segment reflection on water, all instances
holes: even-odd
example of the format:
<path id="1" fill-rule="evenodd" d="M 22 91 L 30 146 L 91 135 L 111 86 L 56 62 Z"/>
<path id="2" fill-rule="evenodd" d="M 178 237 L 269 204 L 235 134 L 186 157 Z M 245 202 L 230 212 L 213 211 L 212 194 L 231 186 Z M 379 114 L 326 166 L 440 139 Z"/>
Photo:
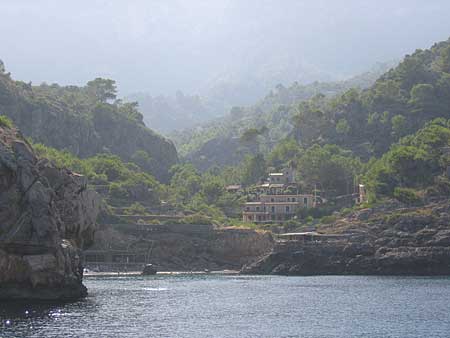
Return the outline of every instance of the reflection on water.
<path id="1" fill-rule="evenodd" d="M 50 326 L 58 327 L 58 322 L 62 320 L 64 316 L 71 316 L 78 311 L 86 315 L 95 312 L 95 304 L 89 299 L 73 303 L 39 302 L 35 303 L 21 302 L 3 302 L 0 306 L 0 338 L 6 337 L 43 336 L 38 334 L 41 329 L 46 326 Z"/>
<path id="2" fill-rule="evenodd" d="M 293 277 L 257 276 L 188 276 L 170 276 L 87 278 L 86 283 L 90 291 L 89 298 L 78 302 L 61 304 L 0 303 L 0 337 L 218 337 L 449 337 L 450 327 L 450 317 L 448 309 L 450 302 L 450 278 L 348 277 Z"/>

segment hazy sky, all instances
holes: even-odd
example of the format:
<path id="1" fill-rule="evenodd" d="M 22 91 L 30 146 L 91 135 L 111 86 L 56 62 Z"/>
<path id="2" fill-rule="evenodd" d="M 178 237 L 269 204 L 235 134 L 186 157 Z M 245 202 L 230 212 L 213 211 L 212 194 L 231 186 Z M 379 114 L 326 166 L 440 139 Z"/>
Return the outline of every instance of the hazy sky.
<path id="1" fill-rule="evenodd" d="M 309 80 L 314 77 L 337 77 L 363 71 L 377 62 L 399 58 L 417 48 L 428 48 L 433 42 L 447 39 L 450 35 L 450 1 L 446 0 L 304 0 L 109 0 L 0 0 L 0 27 L 1 33 L 0 56 L 15 78 L 36 83 L 47 82 L 82 84 L 96 76 L 109 77 L 118 81 L 122 94 L 138 91 L 148 91 L 153 94 L 172 93 L 177 89 L 195 93 L 216 79 L 237 78 L 241 81 L 270 78 Z M 309 75 L 303 75 L 299 69 L 309 69 Z"/>

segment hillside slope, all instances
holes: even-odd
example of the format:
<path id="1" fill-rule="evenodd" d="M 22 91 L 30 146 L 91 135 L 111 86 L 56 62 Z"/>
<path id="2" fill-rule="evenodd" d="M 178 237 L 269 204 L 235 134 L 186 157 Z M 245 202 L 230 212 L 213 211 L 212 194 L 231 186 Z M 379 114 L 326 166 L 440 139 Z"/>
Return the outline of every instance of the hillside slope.
<path id="1" fill-rule="evenodd" d="M 406 55 L 402 62 L 382 76 L 369 89 L 361 91 L 351 90 L 330 99 L 322 97 L 308 101 L 300 105 L 294 120 L 294 134 L 299 142 L 306 147 L 316 143 L 324 144 L 329 143 L 336 144 L 352 151 L 363 159 L 368 159 L 373 156 L 379 156 L 386 152 L 390 146 L 404 136 L 415 132 L 421 128 L 429 121 L 436 118 L 443 118 L 448 119 L 450 115 L 450 39 L 437 44 L 426 50 L 416 50 L 412 55 Z"/>
<path id="2" fill-rule="evenodd" d="M 369 71 L 344 81 L 336 82 L 316 82 L 306 85 L 294 83 L 289 87 L 279 85 L 255 105 L 248 107 L 234 107 L 227 116 L 207 124 L 179 132 L 172 133 L 171 137 L 175 142 L 181 155 L 201 170 L 205 170 L 214 165 L 224 166 L 236 164 L 243 159 L 245 151 L 238 140 L 245 131 L 254 128 L 269 128 L 260 145 L 260 150 L 268 151 L 278 142 L 292 133 L 294 126 L 291 120 L 297 111 L 297 104 L 318 95 L 329 97 L 342 93 L 352 88 L 357 88 L 361 89 L 369 87 L 388 69 L 396 63 L 391 62 L 378 65 Z"/>
<path id="3" fill-rule="evenodd" d="M 0 113 L 9 116 L 21 130 L 26 137 L 30 137 L 34 142 L 38 142 L 57 149 L 65 149 L 82 158 L 93 156 L 99 153 L 111 153 L 119 156 L 126 161 L 133 161 L 162 181 L 168 180 L 168 169 L 178 161 L 176 150 L 173 144 L 168 140 L 149 129 L 142 122 L 142 117 L 134 104 L 117 101 L 109 103 L 115 96 L 114 81 L 98 79 L 90 82 L 84 87 L 49 85 L 34 86 L 19 81 L 15 81 L 11 78 L 9 73 L 0 72 Z M 110 85 L 109 89 L 102 86 Z"/>

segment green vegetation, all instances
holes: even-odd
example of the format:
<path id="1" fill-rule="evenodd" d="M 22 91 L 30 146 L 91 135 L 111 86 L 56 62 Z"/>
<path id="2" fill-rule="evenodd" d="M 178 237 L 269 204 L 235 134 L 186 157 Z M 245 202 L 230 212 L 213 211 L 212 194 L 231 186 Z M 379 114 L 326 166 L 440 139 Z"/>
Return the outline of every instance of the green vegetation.
<path id="1" fill-rule="evenodd" d="M 416 204 L 420 202 L 420 198 L 415 191 L 426 190 L 428 195 L 445 195 L 450 184 L 448 180 L 447 172 L 450 162 L 449 148 L 450 144 L 450 121 L 440 118 L 427 123 L 425 127 L 414 134 L 403 138 L 378 160 L 373 160 L 367 173 L 366 179 L 373 198 L 381 196 L 392 196 L 407 204 Z"/>
<path id="2" fill-rule="evenodd" d="M 325 203 L 318 208 L 299 211 L 298 219 L 286 225 L 291 228 L 314 224 L 319 218 L 324 223 L 332 223 L 335 219 L 333 212 L 348 206 L 341 198 L 351 196 L 357 183 L 366 183 L 371 204 L 389 197 L 408 205 L 416 205 L 450 195 L 450 41 L 435 44 L 430 50 L 419 50 L 382 76 L 369 89 L 356 89 L 342 83 L 330 89 L 322 83 L 306 86 L 279 87 L 260 103 L 250 108 L 235 107 L 230 111 L 233 118 L 226 123 L 211 124 L 210 128 L 200 128 L 189 135 L 194 139 L 181 145 L 185 152 L 190 152 L 187 163 L 179 164 L 171 146 L 143 126 L 142 117 L 135 103 L 116 100 L 116 89 L 114 81 L 103 79 L 91 80 L 85 87 L 33 86 L 11 80 L 7 74 L 0 73 L 0 107 L 9 107 L 14 121 L 28 134 L 34 135 L 35 128 L 39 129 L 37 142 L 54 145 L 58 150 L 39 144 L 35 145 L 38 154 L 87 176 L 93 186 L 107 191 L 107 202 L 129 201 L 127 212 L 144 215 L 149 205 L 158 206 L 165 205 L 186 215 L 180 222 L 242 225 L 239 221 L 242 203 L 254 196 L 258 183 L 270 173 L 288 167 L 296 169 L 300 190 L 305 193 L 316 192 Z M 58 125 L 70 125 L 70 132 L 46 127 L 54 121 L 47 117 L 51 105 Z M 102 140 L 90 156 L 86 151 L 89 141 L 99 135 Z M 231 184 L 244 185 L 244 192 L 230 193 L 225 188 Z M 27 104 L 38 121 L 37 126 L 30 127 L 31 114 L 20 106 Z M 11 125 L 9 120 L 0 118 L 0 125 Z M 157 146 L 145 147 L 147 140 Z M 18 92 L 21 104 L 15 102 Z M 344 209 L 343 214 L 349 214 L 352 210 Z"/>
<path id="3" fill-rule="evenodd" d="M 59 151 L 55 149 L 47 147 L 41 144 L 35 144 L 34 148 L 38 156 L 49 159 L 59 167 L 65 167 L 84 175 L 89 179 L 89 182 L 94 188 L 98 186 L 105 187 L 108 193 L 108 200 L 124 200 L 158 205 L 160 201 L 163 191 L 161 184 L 151 175 L 142 171 L 137 165 L 123 162 L 118 156 L 102 154 L 86 159 L 80 159 L 66 151 Z M 133 208 L 137 210 L 138 204 L 133 204 Z"/>
<path id="4" fill-rule="evenodd" d="M 202 216 L 206 216 L 220 222 L 224 221 L 226 216 L 237 216 L 240 212 L 241 204 L 243 201 L 242 196 L 232 194 L 225 191 L 226 182 L 223 176 L 219 173 L 211 171 L 202 175 L 190 164 L 178 165 L 172 168 L 171 172 L 173 176 L 167 189 L 168 201 L 180 209 L 189 211 Z"/>
<path id="5" fill-rule="evenodd" d="M 203 170 L 215 165 L 222 167 L 222 175 L 233 178 L 234 182 L 250 186 L 258 182 L 267 172 L 290 166 L 297 169 L 298 179 L 304 191 L 309 192 L 316 188 L 324 194 L 330 202 L 327 207 L 301 216 L 323 217 L 333 211 L 330 207 L 334 197 L 351 193 L 356 182 L 366 183 L 371 203 L 384 198 L 394 198 L 408 205 L 417 205 L 429 199 L 445 196 L 450 190 L 450 184 L 447 174 L 450 167 L 450 132 L 448 120 L 450 116 L 450 40 L 435 44 L 430 50 L 418 50 L 404 59 L 400 64 L 383 75 L 367 89 L 347 88 L 341 91 L 337 89 L 332 94 L 323 89 L 306 96 L 298 95 L 303 87 L 296 84 L 289 88 L 280 86 L 261 103 L 251 108 L 235 107 L 231 112 L 233 122 L 216 123 L 189 134 L 193 141 L 186 142 L 179 136 L 182 152 L 189 153 L 188 159 Z M 230 145 L 234 147 L 234 152 L 239 159 L 228 157 Z M 200 137 L 208 139 L 198 148 Z M 233 169 L 225 166 L 230 163 L 234 164 Z M 235 143 L 226 140 L 238 139 Z M 222 142 L 213 141 L 214 137 Z"/>
<path id="6" fill-rule="evenodd" d="M 294 83 L 289 87 L 279 85 L 257 104 L 249 107 L 232 107 L 228 116 L 210 123 L 184 131 L 171 133 L 172 138 L 176 143 L 179 153 L 203 172 L 214 165 L 224 166 L 235 165 L 242 161 L 248 152 L 248 145 L 258 148 L 257 152 L 267 153 L 271 151 L 273 147 L 288 136 L 293 135 L 294 129 L 293 118 L 297 112 L 297 107 L 299 103 L 317 96 L 331 97 L 352 88 L 366 88 L 372 85 L 378 77 L 386 71 L 393 64 L 384 64 L 371 71 L 343 82 L 326 83 L 316 82 L 306 85 Z M 256 141 L 257 145 L 240 142 L 234 140 L 245 141 L 252 132 L 257 134 L 251 141 Z"/>
<path id="7" fill-rule="evenodd" d="M 125 162 L 136 162 L 142 169 L 163 181 L 168 181 L 168 171 L 170 167 L 178 162 L 176 150 L 172 143 L 145 127 L 142 114 L 140 113 L 136 102 L 125 102 L 116 98 L 116 82 L 110 79 L 97 78 L 83 86 L 61 86 L 57 84 L 49 85 L 45 83 L 37 86 L 12 79 L 9 73 L 0 70 L 0 112 L 8 116 L 26 137 L 32 137 L 34 141 L 61 150 L 66 150 L 78 157 L 83 158 L 93 157 L 101 153 L 107 153 L 118 156 Z M 143 154 L 147 157 L 142 159 Z"/>
<path id="8" fill-rule="evenodd" d="M 7 117 L 3 115 L 0 115 L 0 126 L 5 127 L 10 129 L 13 128 L 13 122 Z"/>

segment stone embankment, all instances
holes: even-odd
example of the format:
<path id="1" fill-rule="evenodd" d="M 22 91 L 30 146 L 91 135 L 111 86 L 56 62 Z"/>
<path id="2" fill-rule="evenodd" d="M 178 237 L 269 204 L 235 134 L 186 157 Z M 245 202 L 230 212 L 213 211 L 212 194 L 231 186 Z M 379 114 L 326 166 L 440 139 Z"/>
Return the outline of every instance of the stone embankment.
<path id="1" fill-rule="evenodd" d="M 57 168 L 46 160 L 37 158 L 31 147 L 15 129 L 0 127 L 0 299 L 5 300 L 27 299 L 56 300 L 76 299 L 86 295 L 87 291 L 82 282 L 81 249 L 91 244 L 94 237 L 95 227 L 100 201 L 96 192 L 87 189 L 87 183 L 85 178 L 68 170 Z"/>
<path id="2" fill-rule="evenodd" d="M 173 271 L 238 270 L 244 265 L 266 254 L 272 250 L 274 241 L 270 233 L 258 232 L 253 230 L 230 228 L 216 228 L 211 225 L 181 224 L 169 224 L 160 225 L 144 224 L 121 224 L 117 226 L 103 225 L 95 234 L 95 244 L 86 254 L 88 268 L 101 271 L 124 271 L 139 270 L 145 264 L 150 263 L 156 265 L 159 271 Z"/>
<path id="3" fill-rule="evenodd" d="M 319 231 L 329 234 L 342 235 L 339 239 L 326 238 L 316 241 L 303 243 L 302 241 L 278 241 L 271 253 L 245 266 L 241 272 L 247 274 L 315 275 L 450 275 L 450 204 L 447 200 L 421 207 L 407 208 L 391 203 L 382 207 L 362 210 L 339 219 L 332 224 L 319 227 Z"/>

